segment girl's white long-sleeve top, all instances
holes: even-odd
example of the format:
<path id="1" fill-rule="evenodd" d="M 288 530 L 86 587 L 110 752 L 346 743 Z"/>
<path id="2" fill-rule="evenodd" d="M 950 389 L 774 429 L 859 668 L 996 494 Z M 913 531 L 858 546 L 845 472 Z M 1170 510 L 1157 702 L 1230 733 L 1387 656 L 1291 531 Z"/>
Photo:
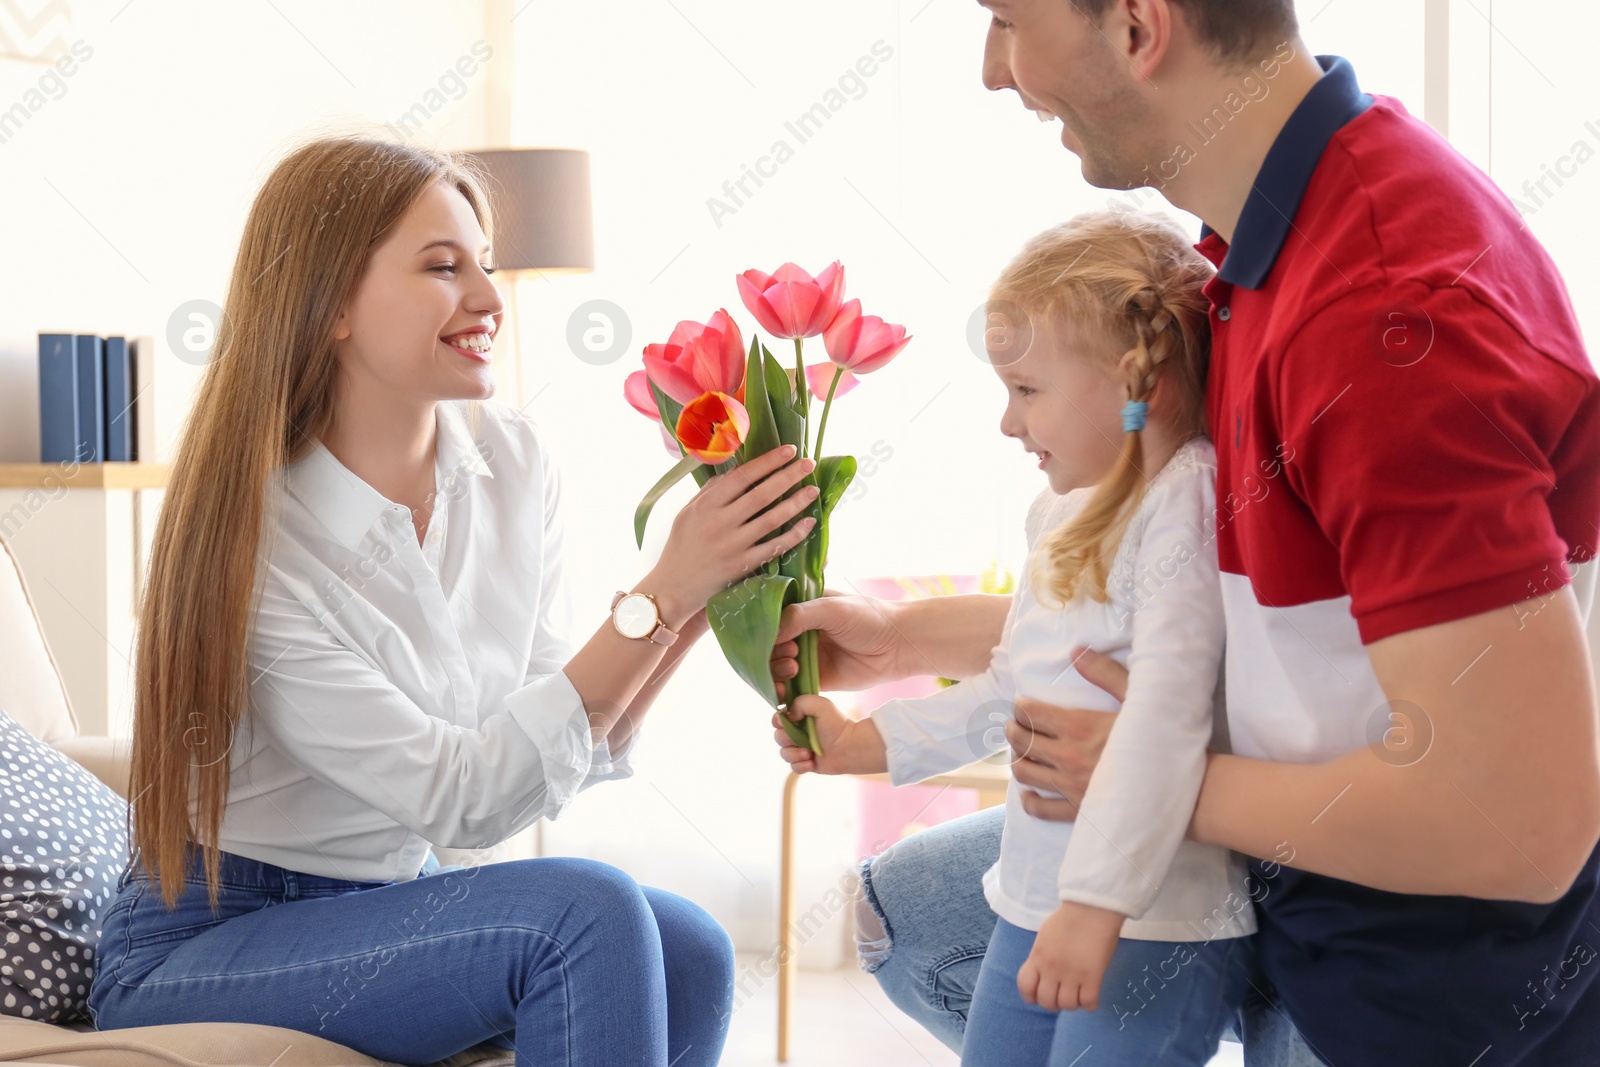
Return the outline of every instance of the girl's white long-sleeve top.
<path id="1" fill-rule="evenodd" d="M 561 668 L 571 659 L 563 588 L 559 474 L 528 418 L 503 405 L 484 400 L 476 438 L 469 429 L 465 400 L 437 403 L 436 487 L 431 520 L 420 546 L 409 509 L 389 500 L 341 464 L 321 442 L 269 486 L 260 597 L 250 651 L 249 707 L 230 748 L 231 782 L 218 847 L 304 873 L 355 880 L 401 881 L 416 878 L 430 847 L 490 847 L 542 817 L 556 818 L 582 787 L 632 774 L 623 753 L 592 737 L 583 701 Z"/>
<path id="2" fill-rule="evenodd" d="M 1029 554 L 1016 588 L 1000 642 L 986 671 L 927 697 L 888 701 L 871 714 L 886 743 L 890 777 L 904 785 L 1009 751 L 1003 729 L 1018 695 L 1067 707 L 1118 713 L 1075 823 L 1045 821 L 1026 814 L 1020 802 L 1024 787 L 1010 783 L 1000 859 L 984 876 L 985 895 L 1000 918 L 1033 931 L 1065 900 L 1125 913 L 1122 936 L 1146 940 L 1198 941 L 1249 934 L 1256 930 L 1243 859 L 1228 850 L 1183 839 L 1203 780 L 1207 747 L 1225 748 L 1225 720 L 1217 699 L 1225 633 L 1214 534 L 1216 463 L 1212 443 L 1199 437 L 1183 445 L 1151 481 L 1113 561 L 1105 604 L 1081 595 L 1063 607 L 1046 606 L 1034 597 L 1030 572 L 1044 534 L 1072 518 L 1093 494 L 1090 488 L 1059 495 L 1044 489 L 1030 508 L 1026 526 Z M 1122 704 L 1078 674 L 1069 654 L 1078 645 L 1104 653 L 1129 668 L 1128 690 Z"/>

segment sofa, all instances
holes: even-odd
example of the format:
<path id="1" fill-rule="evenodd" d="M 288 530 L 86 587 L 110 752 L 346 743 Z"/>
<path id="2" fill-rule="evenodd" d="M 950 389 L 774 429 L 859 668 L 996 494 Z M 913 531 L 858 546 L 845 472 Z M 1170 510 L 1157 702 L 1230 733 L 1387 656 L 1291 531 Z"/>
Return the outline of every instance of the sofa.
<path id="1" fill-rule="evenodd" d="M 140 1027 L 97 1031 L 87 1022 L 59 1025 L 0 1014 L 0 1064 L 18 1063 L 70 1067 L 254 1067 L 378 1067 L 387 1063 L 318 1037 L 294 1030 L 254 1024 L 202 1023 Z M 126 740 L 81 734 L 57 665 L 41 629 L 26 582 L 8 545 L 0 543 L 0 706 L 32 735 L 73 759 L 126 799 L 130 774 L 130 746 Z M 487 1041 L 440 1062 L 451 1067 L 512 1067 L 514 1054 Z M 441 864 L 473 865 L 512 858 L 508 844 L 485 850 L 433 849 Z"/>

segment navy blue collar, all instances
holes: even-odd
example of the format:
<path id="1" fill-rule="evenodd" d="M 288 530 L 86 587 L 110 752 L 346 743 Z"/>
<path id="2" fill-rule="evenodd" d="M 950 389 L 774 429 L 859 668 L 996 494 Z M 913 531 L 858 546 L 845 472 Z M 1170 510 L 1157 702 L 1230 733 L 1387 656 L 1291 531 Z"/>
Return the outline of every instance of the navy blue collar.
<path id="1" fill-rule="evenodd" d="M 1373 98 L 1361 90 L 1350 62 L 1339 56 L 1317 56 L 1324 73 L 1297 106 L 1267 154 L 1242 211 L 1235 233 L 1217 275 L 1225 282 L 1257 290 L 1265 283 L 1283 246 L 1306 189 L 1330 140 L 1339 130 L 1373 103 Z M 1215 231 L 1203 224 L 1201 234 L 1202 242 Z"/>

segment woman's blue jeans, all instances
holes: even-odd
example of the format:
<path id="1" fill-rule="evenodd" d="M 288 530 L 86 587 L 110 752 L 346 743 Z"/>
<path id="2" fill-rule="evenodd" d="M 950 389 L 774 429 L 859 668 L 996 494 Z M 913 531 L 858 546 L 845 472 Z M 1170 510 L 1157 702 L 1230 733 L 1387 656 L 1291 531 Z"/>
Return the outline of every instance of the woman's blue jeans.
<path id="1" fill-rule="evenodd" d="M 891 1002 L 952 1049 L 960 1053 L 985 954 L 998 920 L 983 895 L 982 875 L 999 857 L 1004 807 L 994 807 L 917 833 L 862 864 L 863 901 L 857 916 L 858 947 L 862 969 L 873 974 Z M 1270 981 L 1256 969 L 1251 975 L 1252 988 L 1230 1029 L 1243 1040 L 1247 1067 L 1319 1067 L 1322 1063 L 1277 1004 Z"/>
<path id="2" fill-rule="evenodd" d="M 469 868 L 440 868 L 433 859 L 416 880 L 366 883 L 314 876 L 222 852 L 218 911 L 209 908 L 200 852 L 195 852 L 177 907 L 170 912 L 134 858 L 124 872 L 106 915 L 87 1007 L 98 1030 L 195 1021 L 250 1022 L 301 1030 L 382 1060 L 427 1065 L 485 1041 L 515 1050 L 518 1067 L 595 1067 L 618 1064 L 685 1067 L 718 1063 L 733 1003 L 734 954 L 727 934 L 704 910 L 682 897 L 638 884 L 617 868 L 578 858 L 526 859 Z"/>

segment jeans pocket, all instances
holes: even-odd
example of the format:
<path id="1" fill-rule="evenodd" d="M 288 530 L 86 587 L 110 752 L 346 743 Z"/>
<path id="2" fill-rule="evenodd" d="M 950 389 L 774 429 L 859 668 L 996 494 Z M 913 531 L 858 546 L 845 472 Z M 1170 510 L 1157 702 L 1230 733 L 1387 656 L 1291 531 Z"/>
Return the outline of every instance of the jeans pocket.
<path id="1" fill-rule="evenodd" d="M 125 962 L 129 951 L 126 924 L 126 918 L 142 891 L 143 883 L 128 883 L 100 917 L 101 933 L 94 950 L 91 986 L 87 1001 L 92 1019 L 96 1005 L 96 987 L 103 992 L 106 982 L 113 978 Z"/>
<path id="2" fill-rule="evenodd" d="M 274 901 L 266 891 L 219 885 L 216 910 L 211 908 L 204 879 L 187 879 L 174 908 L 169 909 L 157 885 L 139 878 L 138 889 L 123 921 L 127 943 L 130 950 L 152 945 L 189 939 L 237 916 L 262 909 Z"/>

